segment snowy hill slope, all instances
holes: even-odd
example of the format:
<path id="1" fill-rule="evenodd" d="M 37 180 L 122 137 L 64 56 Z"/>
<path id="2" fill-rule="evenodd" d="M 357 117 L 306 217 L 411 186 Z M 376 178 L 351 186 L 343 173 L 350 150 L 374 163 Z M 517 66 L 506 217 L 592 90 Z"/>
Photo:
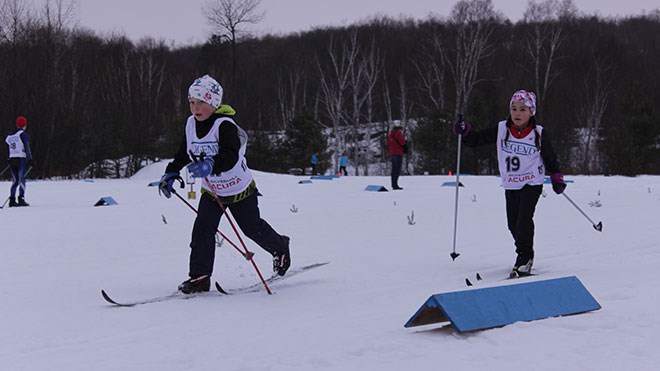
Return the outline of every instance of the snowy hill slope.
<path id="1" fill-rule="evenodd" d="M 536 213 L 536 276 L 532 280 L 577 275 L 603 308 L 596 312 L 514 325 L 461 335 L 449 327 L 428 330 L 406 329 L 402 326 L 431 294 L 467 289 L 463 280 L 478 272 L 487 279 L 480 287 L 503 284 L 495 279 L 505 276 L 514 260 L 514 248 L 506 227 L 503 194 L 497 177 L 461 177 L 457 251 L 462 255 L 454 262 L 449 256 L 452 246 L 454 189 L 440 184 L 455 179 L 444 176 L 401 177 L 402 192 L 375 193 L 363 191 L 368 184 L 390 185 L 388 177 L 349 177 L 298 185 L 299 177 L 256 172 L 262 216 L 280 232 L 291 236 L 293 266 L 329 261 L 329 265 L 273 285 L 274 296 L 262 292 L 225 297 L 212 295 L 127 308 L 110 307 L 99 295 L 102 287 L 119 301 L 169 294 L 186 278 L 193 213 L 178 199 L 162 199 L 148 183 L 161 177 L 165 163 L 155 163 L 128 180 L 42 181 L 28 183 L 27 200 L 34 206 L 0 210 L 0 278 L 0 369 L 9 370 L 399 370 L 407 368 L 466 370 L 505 370 L 526 365 L 536 370 L 655 369 L 660 361 L 653 339 L 660 330 L 657 313 L 660 303 L 656 269 L 660 261 L 660 177 L 642 176 L 634 178 L 573 176 L 567 192 L 594 221 L 603 221 L 603 233 L 598 233 L 567 201 L 551 192 L 541 199 Z M 258 282 L 252 267 L 226 242 L 217 251 L 214 278 L 229 288 Z M 270 275 L 270 257 L 251 241 L 247 241 L 263 274 Z M 117 199 L 118 206 L 91 207 L 100 197 Z M 220 229 L 230 238 L 234 236 L 225 220 Z M 0 189 L 9 189 L 9 182 L 1 182 Z M 407 224 L 414 210 L 415 225 Z M 590 207 L 597 200 L 602 207 Z"/>

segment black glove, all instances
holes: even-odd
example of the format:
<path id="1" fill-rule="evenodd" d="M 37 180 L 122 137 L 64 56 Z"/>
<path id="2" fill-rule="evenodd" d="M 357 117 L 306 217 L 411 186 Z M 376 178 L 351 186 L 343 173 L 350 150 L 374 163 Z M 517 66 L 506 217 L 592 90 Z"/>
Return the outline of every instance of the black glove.
<path id="1" fill-rule="evenodd" d="M 453 125 L 453 132 L 455 135 L 459 135 L 463 138 L 464 138 L 468 135 L 471 130 L 472 126 L 471 123 L 463 120 L 457 120 Z"/>
<path id="2" fill-rule="evenodd" d="M 561 194 L 565 189 L 567 185 L 566 185 L 564 181 L 564 177 L 562 173 L 555 173 L 550 175 L 553 191 L 557 194 Z"/>
<path id="3" fill-rule="evenodd" d="M 28 167 L 33 167 L 37 164 L 34 162 L 35 161 L 31 159 L 27 161 Z"/>
<path id="4" fill-rule="evenodd" d="M 175 192 L 173 184 L 175 180 L 179 180 L 183 188 L 183 179 L 180 177 L 179 172 L 168 172 L 162 176 L 158 186 L 159 194 L 163 194 L 166 198 L 170 198 L 172 192 Z"/>

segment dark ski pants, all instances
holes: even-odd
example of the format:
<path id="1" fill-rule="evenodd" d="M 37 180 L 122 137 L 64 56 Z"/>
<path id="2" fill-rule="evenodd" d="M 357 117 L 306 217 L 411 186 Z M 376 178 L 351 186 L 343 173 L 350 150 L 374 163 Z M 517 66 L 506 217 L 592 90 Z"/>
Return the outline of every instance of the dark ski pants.
<path id="1" fill-rule="evenodd" d="M 542 191 L 542 185 L 525 185 L 521 190 L 505 190 L 506 206 L 508 227 L 515 241 L 516 252 L 520 258 L 519 261 L 525 262 L 529 259 L 534 259 L 533 241 L 534 239 L 534 223 L 533 218 L 536 206 Z"/>
<path id="2" fill-rule="evenodd" d="M 391 178 L 391 184 L 392 188 L 399 188 L 398 181 L 398 179 L 400 175 L 402 167 L 403 157 L 402 155 L 390 155 L 390 160 L 392 165 Z"/>
<path id="3" fill-rule="evenodd" d="M 9 161 L 11 176 L 12 174 L 12 184 L 10 188 L 10 196 L 13 200 L 15 198 L 17 187 L 19 192 L 19 197 L 24 197 L 25 193 L 26 185 L 25 175 L 27 170 L 27 162 L 25 158 L 11 158 Z"/>
<path id="4" fill-rule="evenodd" d="M 216 247 L 215 237 L 222 214 L 222 210 L 213 196 L 204 192 L 199 202 L 198 213 L 193 226 L 189 270 L 189 276 L 193 277 L 212 274 Z M 261 219 L 258 205 L 257 190 L 251 195 L 240 202 L 224 205 L 230 211 L 233 219 L 244 234 L 272 255 L 277 252 L 284 252 L 287 246 L 284 238 L 275 231 L 265 220 Z"/>

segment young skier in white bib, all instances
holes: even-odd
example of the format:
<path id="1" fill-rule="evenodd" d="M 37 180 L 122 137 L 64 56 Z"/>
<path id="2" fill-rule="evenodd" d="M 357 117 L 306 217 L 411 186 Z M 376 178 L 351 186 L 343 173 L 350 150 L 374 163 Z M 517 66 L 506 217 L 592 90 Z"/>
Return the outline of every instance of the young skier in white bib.
<path id="1" fill-rule="evenodd" d="M 242 232 L 273 256 L 273 270 L 283 276 L 290 266 L 289 237 L 279 234 L 264 220 L 260 216 L 257 197 L 258 193 L 255 182 L 245 159 L 247 136 L 246 132 L 236 124 L 233 118 L 235 111 L 230 106 L 221 104 L 223 91 L 219 83 L 210 76 L 206 75 L 195 80 L 188 90 L 189 107 L 192 115 L 187 119 L 183 139 L 173 161 L 169 163 L 159 185 L 159 191 L 168 198 L 171 197 L 175 180 L 180 178 L 179 172 L 185 165 L 193 177 L 202 178 L 202 193 L 192 233 L 189 269 L 189 278 L 177 288 L 186 294 L 204 291 L 209 291 L 215 252 L 215 235 L 223 212 L 215 197 L 217 196 L 222 203 L 231 213 Z"/>
<path id="2" fill-rule="evenodd" d="M 10 190 L 9 207 L 26 206 L 30 206 L 25 200 L 26 182 L 25 178 L 29 168 L 33 166 L 32 154 L 30 148 L 30 137 L 27 132 L 27 119 L 22 116 L 18 116 L 16 120 L 16 125 L 17 129 L 14 133 L 7 136 L 5 140 L 9 149 L 9 157 L 8 161 L 12 178 L 12 183 Z M 18 189 L 18 202 L 15 197 Z"/>
<path id="3" fill-rule="evenodd" d="M 546 129 L 536 123 L 536 97 L 534 93 L 520 90 L 514 93 L 509 103 L 510 117 L 486 129 L 479 131 L 472 130 L 472 126 L 469 122 L 458 120 L 453 127 L 454 134 L 462 136 L 462 143 L 471 147 L 496 143 L 499 169 L 505 194 L 508 229 L 514 238 L 517 256 L 510 277 L 526 276 L 531 274 L 534 256 L 533 242 L 534 238 L 534 212 L 541 193 L 546 173 L 550 174 L 554 193 L 561 194 L 566 187 L 550 138 Z"/>

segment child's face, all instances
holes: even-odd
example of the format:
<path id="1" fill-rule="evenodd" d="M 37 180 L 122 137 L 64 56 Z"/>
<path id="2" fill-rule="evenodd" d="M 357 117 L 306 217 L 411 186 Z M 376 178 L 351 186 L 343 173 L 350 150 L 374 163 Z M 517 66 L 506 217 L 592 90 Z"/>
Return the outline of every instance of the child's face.
<path id="1" fill-rule="evenodd" d="M 522 103 L 518 102 L 513 102 L 510 107 L 510 112 L 511 118 L 514 124 L 518 127 L 524 127 L 528 122 L 532 115 L 530 111 L 529 107 L 528 107 Z"/>
<path id="2" fill-rule="evenodd" d="M 203 121 L 208 119 L 213 114 L 216 109 L 212 106 L 204 101 L 196 98 L 189 98 L 189 106 L 192 116 L 193 114 L 198 121 Z"/>

